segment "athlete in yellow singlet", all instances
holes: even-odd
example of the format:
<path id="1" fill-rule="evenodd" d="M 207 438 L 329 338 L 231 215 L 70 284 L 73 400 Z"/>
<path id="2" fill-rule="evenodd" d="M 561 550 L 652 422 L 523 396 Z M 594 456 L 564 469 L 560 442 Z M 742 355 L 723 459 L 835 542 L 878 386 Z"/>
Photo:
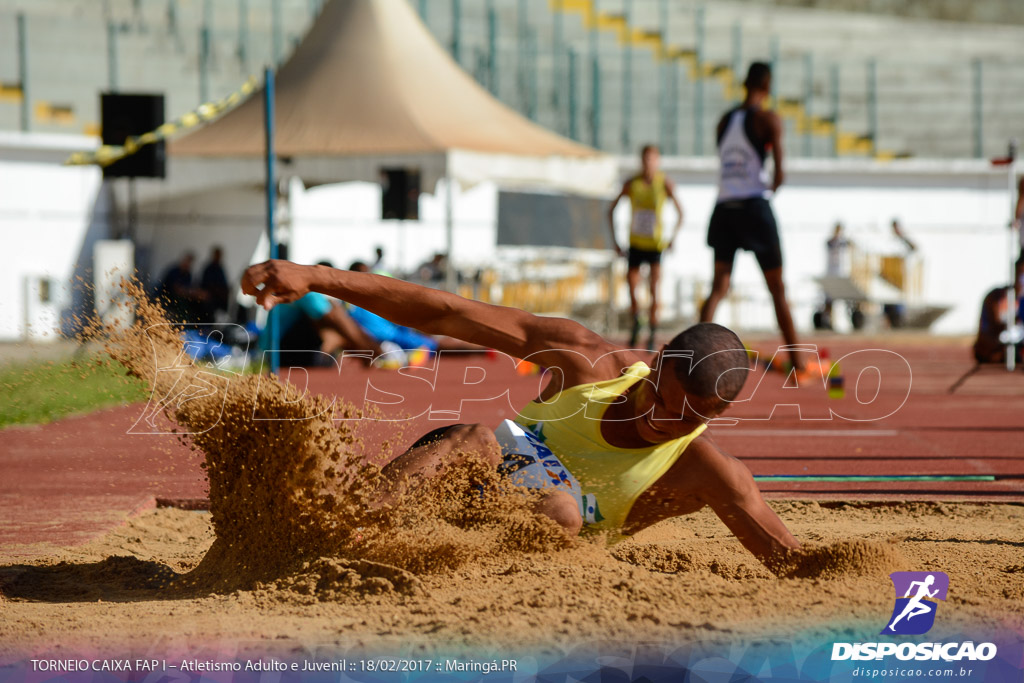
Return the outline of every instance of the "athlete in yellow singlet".
<path id="1" fill-rule="evenodd" d="M 671 248 L 683 221 L 683 210 L 675 194 L 675 187 L 660 169 L 660 153 L 655 145 L 645 145 L 641 151 L 642 169 L 641 173 L 626 181 L 619 195 L 612 203 L 608 213 L 613 248 L 619 256 L 625 255 L 618 243 L 615 232 L 614 215 L 615 208 L 624 197 L 629 197 L 632 211 L 629 240 L 627 282 L 629 288 L 632 323 L 630 346 L 636 347 L 641 327 L 637 297 L 641 267 L 644 263 L 649 265 L 649 277 L 650 305 L 648 319 L 649 329 L 648 350 L 654 349 L 658 309 L 657 291 L 660 275 L 662 253 Z M 673 202 L 677 215 L 677 221 L 670 238 L 666 234 L 663 225 L 663 209 L 666 198 Z"/>
<path id="2" fill-rule="evenodd" d="M 749 371 L 746 349 L 732 331 L 712 323 L 697 324 L 677 335 L 655 355 L 617 346 L 572 320 L 533 315 L 517 309 L 496 306 L 379 275 L 270 260 L 247 269 L 241 287 L 266 308 L 296 300 L 313 291 L 338 298 L 400 324 L 433 335 L 445 335 L 531 360 L 548 369 L 549 380 L 536 400 L 523 408 L 515 423 L 505 422 L 496 430 L 480 424 L 450 426 L 424 437 L 384 468 L 386 483 L 381 502 L 393 501 L 411 479 L 434 476 L 475 453 L 519 484 L 537 464 L 548 477 L 534 511 L 552 518 L 570 534 L 578 534 L 585 525 L 627 536 L 659 521 L 710 507 L 746 548 L 770 568 L 777 568 L 799 544 L 763 499 L 749 470 L 738 460 L 718 450 L 705 425 L 737 398 Z M 507 446 L 511 446 L 534 454 L 519 458 Z"/>

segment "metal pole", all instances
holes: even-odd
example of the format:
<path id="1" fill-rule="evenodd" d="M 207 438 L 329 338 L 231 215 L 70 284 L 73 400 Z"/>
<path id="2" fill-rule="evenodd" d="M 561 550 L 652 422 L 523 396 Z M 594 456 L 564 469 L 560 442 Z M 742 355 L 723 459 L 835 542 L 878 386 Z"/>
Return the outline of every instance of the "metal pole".
<path id="1" fill-rule="evenodd" d="M 832 105 L 832 121 L 833 125 L 832 132 L 832 151 L 833 157 L 838 157 L 838 151 L 839 130 L 840 122 L 840 73 L 838 64 L 832 64 L 830 68 L 830 73 Z"/>
<path id="2" fill-rule="evenodd" d="M 601 85 L 600 81 L 601 75 L 598 51 L 598 42 L 599 38 L 597 17 L 599 13 L 598 0 L 594 0 L 592 7 L 593 18 L 588 37 L 591 68 L 590 78 L 591 92 L 590 130 L 591 134 L 591 146 L 600 149 L 601 91 Z"/>
<path id="3" fill-rule="evenodd" d="M 592 58 L 591 79 L 591 146 L 600 150 L 601 136 L 601 73 L 599 61 L 599 57 L 595 54 Z"/>
<path id="4" fill-rule="evenodd" d="M 981 59 L 975 59 L 972 64 L 973 68 L 973 77 L 974 151 L 975 158 L 983 158 L 984 136 L 983 97 L 983 63 Z"/>
<path id="5" fill-rule="evenodd" d="M 528 9 L 526 0 L 518 0 L 516 8 L 516 32 L 517 48 L 516 60 L 518 97 L 520 111 L 527 112 L 529 108 L 528 102 L 529 98 L 528 92 L 526 60 L 528 53 Z"/>
<path id="6" fill-rule="evenodd" d="M 31 128 L 30 105 L 30 92 L 28 71 L 27 27 L 24 13 L 18 13 L 17 18 L 17 33 L 19 68 L 19 75 L 21 94 L 21 128 L 23 132 L 28 132 Z"/>
<path id="7" fill-rule="evenodd" d="M 199 93 L 200 103 L 205 103 L 209 101 L 209 72 L 210 38 L 210 30 L 208 26 L 203 26 L 200 30 L 199 73 Z"/>
<path id="8" fill-rule="evenodd" d="M 205 103 L 209 101 L 209 72 L 211 56 L 211 28 L 213 24 L 212 9 L 212 0 L 203 0 L 203 23 L 200 30 L 199 53 L 199 89 L 200 103 Z"/>
<path id="9" fill-rule="evenodd" d="M 732 33 L 732 58 L 734 81 L 738 84 L 743 78 L 743 62 L 742 39 L 742 23 L 738 20 L 733 24 Z"/>
<path id="10" fill-rule="evenodd" d="M 564 46 L 564 15 L 560 0 L 556 0 L 552 5 L 553 10 L 552 49 L 552 91 L 551 100 L 557 122 L 561 120 L 559 115 L 562 102 L 561 92 L 565 85 L 562 73 L 562 65 Z"/>
<path id="11" fill-rule="evenodd" d="M 631 132 L 632 118 L 632 48 L 630 31 L 632 26 L 630 12 L 631 5 L 627 1 L 623 11 L 625 17 L 623 55 L 621 144 L 623 153 L 628 153 L 632 146 Z"/>
<path id="12" fill-rule="evenodd" d="M 867 89 L 868 119 L 869 134 L 871 139 L 872 153 L 878 152 L 878 108 L 877 85 L 877 61 L 873 58 L 868 60 L 868 78 Z"/>
<path id="13" fill-rule="evenodd" d="M 445 289 L 450 292 L 455 292 L 456 288 L 456 277 L 453 260 L 454 228 L 454 205 L 453 180 L 450 174 L 446 174 L 445 183 L 446 202 L 445 225 L 446 255 L 445 261 L 446 265 L 445 270 Z"/>
<path id="14" fill-rule="evenodd" d="M 528 105 L 528 117 L 532 120 L 537 120 L 538 101 L 539 93 L 538 79 L 537 38 L 536 31 L 530 31 L 528 45 L 528 52 L 531 64 L 529 72 Z"/>
<path id="15" fill-rule="evenodd" d="M 670 63 L 671 85 L 671 153 L 675 155 L 680 153 L 679 136 L 679 60 L 673 59 Z"/>
<path id="16" fill-rule="evenodd" d="M 773 76 L 777 73 L 780 60 L 780 44 L 778 36 L 773 36 L 770 45 L 770 65 Z M 777 85 L 779 80 L 776 76 L 771 79 L 771 89 L 770 96 L 774 106 L 777 106 Z"/>
<path id="17" fill-rule="evenodd" d="M 115 93 L 118 89 L 118 65 L 117 42 L 117 33 L 118 29 L 114 21 L 110 20 L 107 24 L 108 71 L 108 90 Z"/>
<path id="18" fill-rule="evenodd" d="M 568 96 L 568 134 L 571 139 L 575 140 L 579 140 L 579 134 L 577 124 L 577 110 L 578 106 L 577 97 L 577 57 L 575 49 L 571 47 L 568 50 L 568 87 L 569 91 Z"/>
<path id="19" fill-rule="evenodd" d="M 248 5 L 247 0 L 239 0 L 239 9 L 238 44 L 237 51 L 238 57 L 243 73 L 248 73 L 249 68 L 248 64 L 249 54 L 248 46 L 249 42 L 248 9 Z"/>
<path id="20" fill-rule="evenodd" d="M 695 25 L 695 58 L 696 70 L 694 102 L 694 154 L 698 156 L 703 155 L 704 131 L 704 82 L 703 69 L 705 49 L 705 6 L 700 6 L 696 8 Z"/>
<path id="21" fill-rule="evenodd" d="M 655 65 L 659 77 L 658 98 L 658 144 L 663 153 L 669 153 L 668 146 L 668 126 L 669 116 L 668 112 L 669 104 L 668 79 L 668 72 L 669 64 L 666 60 L 659 64 Z"/>
<path id="22" fill-rule="evenodd" d="M 498 74 L 497 29 L 497 12 L 494 6 L 494 0 L 489 0 L 487 7 L 488 31 L 488 79 L 490 92 L 496 96 L 498 95 Z"/>
<path id="23" fill-rule="evenodd" d="M 460 63 L 461 41 L 461 4 L 460 0 L 452 0 L 451 6 L 452 16 L 451 20 L 452 24 L 451 51 L 452 57 L 456 63 Z"/>
<path id="24" fill-rule="evenodd" d="M 275 77 L 273 68 L 268 67 L 264 69 L 265 87 L 264 109 L 265 113 L 265 158 L 266 180 L 265 190 L 266 204 L 266 223 L 269 246 L 269 257 L 276 260 L 278 253 L 275 230 L 276 226 L 276 184 L 274 135 L 275 131 L 274 111 L 275 101 Z M 279 346 L 280 332 L 277 327 L 276 311 L 272 309 L 268 314 L 267 327 L 270 356 L 270 372 L 277 373 L 279 369 Z"/>
<path id="25" fill-rule="evenodd" d="M 273 63 L 275 67 L 279 65 L 283 58 L 283 29 L 281 13 L 281 0 L 271 0 L 272 20 L 272 37 Z"/>
<path id="26" fill-rule="evenodd" d="M 804 100 L 803 104 L 804 114 L 804 124 L 805 128 L 803 138 L 803 150 L 805 158 L 813 156 L 813 108 L 814 86 L 813 59 L 813 54 L 809 52 L 804 55 Z"/>
<path id="27" fill-rule="evenodd" d="M 168 0 L 166 16 L 168 29 L 168 34 L 177 37 L 178 33 L 178 17 L 177 0 Z"/>
<path id="28" fill-rule="evenodd" d="M 659 0 L 658 6 L 659 14 L 659 25 L 662 39 L 661 44 L 662 48 L 661 61 L 659 71 L 660 80 L 659 87 L 659 146 L 667 153 L 671 151 L 668 145 L 670 135 L 669 128 L 670 114 L 669 110 L 670 104 L 670 95 L 668 83 L 670 75 L 671 62 L 668 57 L 668 42 L 670 19 L 668 0 Z"/>

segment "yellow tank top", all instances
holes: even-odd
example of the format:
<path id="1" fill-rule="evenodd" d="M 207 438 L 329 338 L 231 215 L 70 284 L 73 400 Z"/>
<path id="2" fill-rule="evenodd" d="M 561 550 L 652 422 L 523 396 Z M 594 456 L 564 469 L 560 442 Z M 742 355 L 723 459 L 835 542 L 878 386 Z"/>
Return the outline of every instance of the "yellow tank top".
<path id="1" fill-rule="evenodd" d="M 601 433 L 601 420 L 607 408 L 637 382 L 647 377 L 652 370 L 643 362 L 636 362 L 617 378 L 570 387 L 547 401 L 534 401 L 525 406 L 515 420 L 519 425 L 530 430 L 544 442 L 579 481 L 583 493 L 595 495 L 602 520 L 587 527 L 616 531 L 623 526 L 632 507 L 641 494 L 668 471 L 692 441 L 702 434 L 707 425 L 702 425 L 689 434 L 676 440 L 639 449 L 624 449 L 607 444 Z"/>
<path id="2" fill-rule="evenodd" d="M 627 187 L 632 209 L 632 218 L 630 234 L 630 247 L 661 252 L 665 247 L 661 214 L 667 194 L 664 173 L 658 172 L 654 176 L 651 183 L 647 183 L 642 174 L 634 178 Z"/>

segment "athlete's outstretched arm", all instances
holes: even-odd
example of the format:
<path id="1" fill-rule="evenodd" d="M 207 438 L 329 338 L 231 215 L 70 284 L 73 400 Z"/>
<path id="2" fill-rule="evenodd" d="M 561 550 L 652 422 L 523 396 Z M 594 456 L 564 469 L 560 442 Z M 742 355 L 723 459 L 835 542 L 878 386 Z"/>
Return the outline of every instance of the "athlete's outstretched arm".
<path id="1" fill-rule="evenodd" d="M 544 350 L 563 350 L 593 355 L 607 350 L 611 345 L 595 333 L 571 320 L 536 316 L 518 309 L 493 305 L 467 299 L 454 294 L 375 274 L 339 270 L 323 266 L 305 266 L 278 259 L 251 266 L 242 277 L 242 292 L 255 296 L 259 304 L 268 310 L 277 304 L 294 301 L 313 291 L 337 298 L 373 312 L 395 323 L 436 335 L 445 335 L 498 350 L 520 358 Z"/>
<path id="2" fill-rule="evenodd" d="M 770 569 L 775 570 L 783 566 L 789 551 L 800 547 L 799 543 L 772 509 L 766 504 L 748 468 L 737 460 L 730 458 L 716 467 L 716 481 L 707 487 L 705 493 L 700 496 L 712 509 L 745 547 Z"/>

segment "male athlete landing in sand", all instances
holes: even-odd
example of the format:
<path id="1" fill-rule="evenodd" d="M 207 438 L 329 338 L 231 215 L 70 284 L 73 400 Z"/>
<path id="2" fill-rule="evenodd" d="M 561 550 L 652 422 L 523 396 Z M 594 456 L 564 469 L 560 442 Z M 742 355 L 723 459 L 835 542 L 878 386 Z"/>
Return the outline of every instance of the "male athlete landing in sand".
<path id="1" fill-rule="evenodd" d="M 558 473 L 563 466 L 582 491 L 568 490 L 549 478 L 536 509 L 576 535 L 583 525 L 629 535 L 666 518 L 689 514 L 709 505 L 748 550 L 771 568 L 799 544 L 764 501 L 747 467 L 719 450 L 705 430 L 707 421 L 721 413 L 740 391 L 749 369 L 744 345 L 729 329 L 710 323 L 695 325 L 677 336 L 653 356 L 617 346 L 575 322 L 469 300 L 456 295 L 373 274 L 273 261 L 253 266 L 243 276 L 242 289 L 267 309 L 316 291 L 365 308 L 393 322 L 434 335 L 446 335 L 531 360 L 548 369 L 551 379 L 537 400 L 525 406 L 510 428 L 540 444 L 544 465 Z M 478 424 L 450 426 L 427 435 L 383 469 L 388 481 L 385 502 L 399 496 L 407 480 L 432 476 L 470 454 L 478 454 L 503 471 L 515 471 L 522 463 L 505 461 L 494 431 Z"/>

